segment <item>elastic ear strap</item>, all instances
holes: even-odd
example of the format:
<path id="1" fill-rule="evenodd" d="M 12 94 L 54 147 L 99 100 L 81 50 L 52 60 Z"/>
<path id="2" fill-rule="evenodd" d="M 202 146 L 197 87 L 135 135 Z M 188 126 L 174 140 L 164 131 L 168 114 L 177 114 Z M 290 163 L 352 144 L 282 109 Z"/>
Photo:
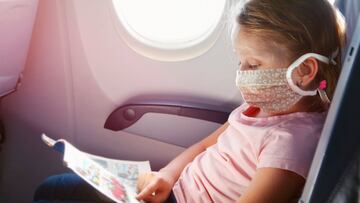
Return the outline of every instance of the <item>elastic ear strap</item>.
<path id="1" fill-rule="evenodd" d="M 317 89 L 318 92 L 321 99 L 324 103 L 328 103 L 329 104 L 331 102 L 327 95 L 325 91 L 320 89 Z"/>
<path id="2" fill-rule="evenodd" d="M 337 65 L 336 61 L 335 60 L 335 59 L 339 53 L 339 48 L 337 48 L 331 55 L 329 59 L 330 59 L 330 61 L 333 65 Z"/>
<path id="3" fill-rule="evenodd" d="M 325 63 L 329 64 L 329 59 L 326 57 L 322 55 L 314 53 L 308 53 L 303 55 L 293 62 L 288 68 L 286 75 L 287 81 L 291 89 L 299 94 L 303 96 L 313 96 L 317 94 L 317 90 L 307 91 L 303 90 L 296 85 L 292 79 L 292 73 L 295 68 L 296 68 L 308 58 L 313 57 Z"/>

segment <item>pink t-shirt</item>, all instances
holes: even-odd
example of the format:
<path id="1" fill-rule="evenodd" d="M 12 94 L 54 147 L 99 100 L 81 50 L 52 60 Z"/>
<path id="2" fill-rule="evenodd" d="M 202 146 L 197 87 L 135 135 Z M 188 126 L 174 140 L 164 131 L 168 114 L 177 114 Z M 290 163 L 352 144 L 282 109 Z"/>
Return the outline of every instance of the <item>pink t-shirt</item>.
<path id="1" fill-rule="evenodd" d="M 284 169 L 292 171 L 306 178 L 321 132 L 326 115 L 323 113 L 311 113 L 299 112 L 285 115 L 262 118 L 257 118 L 245 116 L 242 112 L 249 106 L 244 104 L 233 111 L 230 115 L 228 121 L 230 125 L 219 137 L 216 144 L 208 148 L 197 156 L 194 160 L 185 167 L 173 188 L 174 195 L 179 203 L 202 203 L 217 202 L 221 203 L 234 202 L 241 196 L 249 185 L 255 173 L 257 168 L 268 167 Z"/>

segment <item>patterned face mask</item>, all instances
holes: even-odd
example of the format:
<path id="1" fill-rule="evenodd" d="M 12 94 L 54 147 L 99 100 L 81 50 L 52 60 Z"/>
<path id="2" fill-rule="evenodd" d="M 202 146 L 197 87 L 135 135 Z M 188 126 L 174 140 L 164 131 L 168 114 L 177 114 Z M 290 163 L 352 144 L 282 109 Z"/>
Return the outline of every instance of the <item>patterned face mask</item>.
<path id="1" fill-rule="evenodd" d="M 278 113 L 285 112 L 293 106 L 304 96 L 312 96 L 317 94 L 317 90 L 309 91 L 304 91 L 297 86 L 292 79 L 292 71 L 296 68 L 308 58 L 313 57 L 325 63 L 329 63 L 329 59 L 327 57 L 313 53 L 307 53 L 296 60 L 287 68 L 282 68 L 259 70 L 237 70 L 236 85 L 239 89 L 245 102 L 252 106 L 258 107 L 264 111 L 270 113 Z"/>

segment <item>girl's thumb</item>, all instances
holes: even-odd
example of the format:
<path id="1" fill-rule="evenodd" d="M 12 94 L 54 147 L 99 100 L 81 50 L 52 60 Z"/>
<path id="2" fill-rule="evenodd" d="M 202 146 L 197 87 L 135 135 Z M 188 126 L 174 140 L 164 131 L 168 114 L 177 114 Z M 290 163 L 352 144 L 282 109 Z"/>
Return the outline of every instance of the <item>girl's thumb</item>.
<path id="1" fill-rule="evenodd" d="M 136 199 L 141 200 L 142 200 L 147 197 L 149 196 L 153 196 L 153 194 L 156 190 L 156 182 L 152 182 L 148 184 L 136 197 Z"/>

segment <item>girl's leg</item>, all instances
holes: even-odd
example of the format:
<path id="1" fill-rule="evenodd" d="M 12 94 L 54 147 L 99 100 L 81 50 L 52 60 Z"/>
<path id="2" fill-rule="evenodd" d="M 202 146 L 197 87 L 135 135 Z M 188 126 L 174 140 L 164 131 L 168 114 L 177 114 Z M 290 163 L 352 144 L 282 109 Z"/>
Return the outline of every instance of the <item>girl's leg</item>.
<path id="1" fill-rule="evenodd" d="M 34 196 L 34 202 L 52 202 L 50 201 L 58 202 L 62 202 L 57 200 L 76 202 L 74 201 L 85 202 L 102 202 L 106 203 L 113 202 L 106 197 L 97 192 L 94 188 L 77 175 L 73 173 L 64 173 L 66 174 L 55 175 L 47 178 L 37 189 Z"/>

